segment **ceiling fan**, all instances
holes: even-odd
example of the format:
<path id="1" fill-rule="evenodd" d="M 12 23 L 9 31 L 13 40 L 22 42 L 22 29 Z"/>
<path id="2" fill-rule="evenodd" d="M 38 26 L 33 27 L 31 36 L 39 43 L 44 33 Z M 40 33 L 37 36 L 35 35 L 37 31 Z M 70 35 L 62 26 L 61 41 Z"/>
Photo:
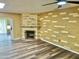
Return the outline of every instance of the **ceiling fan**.
<path id="1" fill-rule="evenodd" d="M 56 0 L 56 2 L 52 2 L 47 4 L 41 5 L 44 6 L 45 6 L 53 4 L 57 4 L 59 9 L 61 7 L 65 4 L 68 3 L 76 4 L 79 4 L 79 1 L 73 1 L 61 0 Z"/>

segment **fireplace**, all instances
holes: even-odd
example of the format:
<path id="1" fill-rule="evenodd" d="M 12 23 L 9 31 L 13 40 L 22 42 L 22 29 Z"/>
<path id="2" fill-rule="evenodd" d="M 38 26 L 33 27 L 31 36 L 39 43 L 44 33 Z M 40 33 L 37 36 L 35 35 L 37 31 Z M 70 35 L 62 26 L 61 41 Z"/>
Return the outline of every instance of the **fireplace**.
<path id="1" fill-rule="evenodd" d="M 35 39 L 35 31 L 31 30 L 26 30 L 25 33 L 25 39 Z"/>

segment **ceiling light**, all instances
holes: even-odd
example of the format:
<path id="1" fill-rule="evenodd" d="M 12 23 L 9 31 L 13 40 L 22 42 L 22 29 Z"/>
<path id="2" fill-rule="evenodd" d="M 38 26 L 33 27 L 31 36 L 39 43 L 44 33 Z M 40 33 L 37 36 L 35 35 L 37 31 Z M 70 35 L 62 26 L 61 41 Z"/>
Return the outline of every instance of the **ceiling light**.
<path id="1" fill-rule="evenodd" d="M 4 8 L 5 4 L 6 3 L 0 3 L 0 9 Z"/>
<path id="2" fill-rule="evenodd" d="M 66 1 L 61 1 L 56 4 L 61 5 L 67 4 L 66 3 Z"/>

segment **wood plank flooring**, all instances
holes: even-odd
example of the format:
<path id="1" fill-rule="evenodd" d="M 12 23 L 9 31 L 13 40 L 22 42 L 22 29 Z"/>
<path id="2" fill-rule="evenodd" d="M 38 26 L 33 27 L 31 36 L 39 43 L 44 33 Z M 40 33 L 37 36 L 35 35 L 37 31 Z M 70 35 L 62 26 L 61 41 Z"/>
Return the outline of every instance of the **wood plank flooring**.
<path id="1" fill-rule="evenodd" d="M 34 40 L 26 41 L 28 40 L 24 41 L 21 40 L 17 41 L 12 41 L 12 42 L 9 47 L 8 45 L 4 47 L 2 46 L 0 46 L 0 59 L 79 59 L 79 55 L 77 55 L 73 53 L 60 48 L 50 44 L 42 41 L 40 40 Z"/>

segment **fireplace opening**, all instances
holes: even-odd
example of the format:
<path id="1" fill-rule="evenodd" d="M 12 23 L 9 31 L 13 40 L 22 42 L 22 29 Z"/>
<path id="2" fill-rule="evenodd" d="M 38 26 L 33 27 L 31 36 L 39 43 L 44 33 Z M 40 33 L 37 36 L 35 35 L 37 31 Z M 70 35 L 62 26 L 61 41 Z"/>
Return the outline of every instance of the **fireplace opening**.
<path id="1" fill-rule="evenodd" d="M 35 31 L 31 31 L 27 30 L 25 32 L 25 39 L 34 39 L 35 37 Z"/>

